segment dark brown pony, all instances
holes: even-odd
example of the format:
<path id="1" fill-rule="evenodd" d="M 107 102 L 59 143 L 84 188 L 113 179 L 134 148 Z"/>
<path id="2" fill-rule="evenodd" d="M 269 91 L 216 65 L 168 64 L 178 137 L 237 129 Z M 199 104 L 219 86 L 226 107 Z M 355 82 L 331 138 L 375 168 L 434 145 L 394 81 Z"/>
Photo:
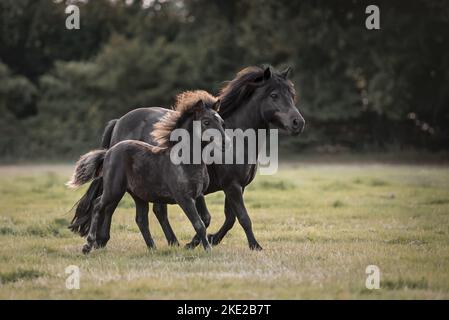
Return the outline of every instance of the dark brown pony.
<path id="1" fill-rule="evenodd" d="M 97 241 L 97 234 L 99 219 L 104 222 L 106 217 L 111 217 L 122 197 L 127 192 L 134 198 L 136 206 L 136 221 L 148 247 L 155 248 L 148 224 L 148 202 L 171 204 L 177 203 L 186 213 L 205 249 L 209 251 L 210 245 L 206 237 L 206 228 L 198 214 L 194 201 L 205 192 L 209 183 L 209 179 L 205 163 L 195 164 L 173 164 L 170 151 L 173 144 L 170 140 L 170 134 L 176 129 L 183 129 L 193 138 L 193 121 L 199 121 L 201 125 L 201 132 L 210 129 L 217 129 L 224 138 L 225 134 L 223 127 L 224 122 L 216 112 L 219 106 L 218 100 L 206 107 L 203 101 L 196 96 L 190 95 L 188 100 L 184 99 L 184 104 L 178 103 L 176 109 L 165 114 L 155 125 L 152 134 L 153 138 L 159 142 L 160 146 L 154 146 L 144 142 L 132 140 L 125 140 L 108 149 L 95 150 L 83 155 L 77 163 L 75 171 L 71 180 L 68 185 L 72 187 L 77 187 L 95 178 L 102 176 L 102 194 L 90 204 L 93 209 L 90 219 L 83 222 L 83 231 L 89 223 L 87 242 L 83 248 L 83 253 L 89 253 L 92 248 L 101 246 Z M 71 228 L 79 225 L 76 215 Z"/>

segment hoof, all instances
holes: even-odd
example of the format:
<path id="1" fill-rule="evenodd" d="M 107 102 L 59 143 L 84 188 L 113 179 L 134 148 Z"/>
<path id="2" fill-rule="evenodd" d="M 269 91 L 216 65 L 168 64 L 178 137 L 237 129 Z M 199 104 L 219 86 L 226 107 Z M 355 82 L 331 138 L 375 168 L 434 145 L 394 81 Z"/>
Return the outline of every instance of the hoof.
<path id="1" fill-rule="evenodd" d="M 212 246 L 208 244 L 208 245 L 204 247 L 204 250 L 208 253 L 212 251 Z"/>
<path id="2" fill-rule="evenodd" d="M 108 241 L 108 240 L 97 239 L 97 240 L 94 246 L 95 249 L 102 248 L 106 247 L 106 245 Z"/>
<path id="3" fill-rule="evenodd" d="M 193 249 L 197 247 L 201 242 L 200 241 L 196 241 L 195 239 L 185 245 L 185 249 Z"/>
<path id="4" fill-rule="evenodd" d="M 196 245 L 194 243 L 190 242 L 188 243 L 183 247 L 186 249 L 191 250 L 195 249 Z"/>
<path id="5" fill-rule="evenodd" d="M 257 242 L 253 244 L 250 244 L 249 247 L 251 250 L 259 251 L 263 250 L 263 249 Z"/>
<path id="6" fill-rule="evenodd" d="M 85 244 L 82 249 L 82 253 L 87 255 L 88 254 L 89 254 L 92 248 L 89 244 Z"/>
<path id="7" fill-rule="evenodd" d="M 179 247 L 180 245 L 178 241 L 176 240 L 170 240 L 169 242 L 168 240 L 168 245 L 174 247 Z"/>
<path id="8" fill-rule="evenodd" d="M 152 251 L 152 250 L 156 250 L 157 248 L 156 249 L 156 244 L 153 242 L 148 245 L 147 246 L 148 249 Z"/>
<path id="9" fill-rule="evenodd" d="M 217 241 L 217 236 L 216 238 L 215 234 L 208 234 L 207 237 L 209 243 L 213 246 L 215 246 L 219 244 L 219 241 Z"/>

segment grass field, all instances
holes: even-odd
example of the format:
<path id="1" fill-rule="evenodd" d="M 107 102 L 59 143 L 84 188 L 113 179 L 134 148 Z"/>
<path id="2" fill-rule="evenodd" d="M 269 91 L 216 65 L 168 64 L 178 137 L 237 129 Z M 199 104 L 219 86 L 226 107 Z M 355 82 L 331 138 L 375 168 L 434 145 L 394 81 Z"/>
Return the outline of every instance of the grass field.
<path id="1" fill-rule="evenodd" d="M 241 298 L 246 299 L 297 298 L 380 299 L 449 299 L 449 168 L 442 166 L 327 164 L 291 164 L 274 176 L 258 176 L 245 193 L 245 200 L 252 219 L 255 235 L 264 248 L 262 252 L 251 252 L 241 227 L 237 224 L 220 245 L 207 254 L 200 247 L 193 251 L 168 247 L 153 213 L 150 218 L 150 227 L 159 249 L 148 251 L 134 221 L 134 204 L 128 196 L 124 199 L 114 217 L 109 246 L 85 256 L 80 252 L 85 240 L 70 233 L 66 228 L 72 214 L 67 212 L 85 189 L 71 191 L 63 187 L 71 172 L 71 166 L 0 166 L 0 298 L 7 299 L 25 298 L 68 299 L 90 298 L 191 299 Z M 182 245 L 189 241 L 194 229 L 176 206 L 169 206 L 169 215 L 173 227 Z M 210 231 L 216 231 L 223 221 L 223 194 L 217 193 L 206 197 L 213 217 Z M 376 264 L 381 270 L 380 290 L 365 289 L 365 267 Z M 65 268 L 70 265 L 78 265 L 81 272 L 81 290 L 67 290 Z"/>

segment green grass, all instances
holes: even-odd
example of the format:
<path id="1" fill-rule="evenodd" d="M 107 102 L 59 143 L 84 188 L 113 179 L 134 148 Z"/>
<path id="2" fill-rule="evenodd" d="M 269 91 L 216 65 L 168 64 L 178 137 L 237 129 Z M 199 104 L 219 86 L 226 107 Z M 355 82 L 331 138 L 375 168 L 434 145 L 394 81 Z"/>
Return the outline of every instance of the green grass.
<path id="1" fill-rule="evenodd" d="M 129 197 L 125 197 L 113 218 L 112 237 L 106 249 L 97 250 L 87 257 L 80 252 L 85 240 L 70 233 L 66 227 L 72 216 L 68 211 L 85 190 L 72 191 L 65 189 L 64 183 L 69 177 L 71 168 L 67 166 L 24 166 L 0 167 L 0 299 L 26 298 L 133 298 L 146 299 L 163 298 L 214 299 L 218 298 L 267 299 L 275 298 L 376 299 L 449 299 L 449 168 L 442 166 L 327 164 L 293 164 L 281 169 L 276 176 L 258 176 L 245 193 L 246 204 L 251 216 L 256 237 L 264 248 L 260 253 L 248 250 L 245 234 L 237 223 L 222 243 L 208 254 L 198 248 L 192 251 L 168 247 L 154 215 L 150 215 L 150 227 L 158 247 L 155 251 L 148 251 L 134 221 L 134 205 Z M 184 214 L 175 206 L 169 206 L 170 222 L 183 245 L 193 236 L 193 229 Z M 216 231 L 223 221 L 223 194 L 217 193 L 206 197 L 213 217 L 210 231 Z M 76 264 L 81 270 L 81 290 L 65 289 L 65 267 Z M 365 267 L 374 264 L 381 270 L 380 290 L 365 289 Z"/>

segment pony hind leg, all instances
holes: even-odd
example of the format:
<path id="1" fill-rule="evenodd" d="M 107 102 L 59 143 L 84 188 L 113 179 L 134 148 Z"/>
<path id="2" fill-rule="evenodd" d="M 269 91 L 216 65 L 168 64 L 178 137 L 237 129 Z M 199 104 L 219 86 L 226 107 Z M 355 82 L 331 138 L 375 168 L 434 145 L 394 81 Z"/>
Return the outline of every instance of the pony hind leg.
<path id="1" fill-rule="evenodd" d="M 100 216 L 98 228 L 97 239 L 96 243 L 98 244 L 98 247 L 106 247 L 108 240 L 109 242 L 110 236 L 110 231 L 111 227 L 112 217 L 115 211 L 115 207 L 114 210 L 105 210 L 104 214 Z M 117 206 L 119 202 L 118 201 L 116 206 Z"/>
<path id="2" fill-rule="evenodd" d="M 155 249 L 156 247 L 155 243 L 151 235 L 149 227 L 149 220 L 148 218 L 149 206 L 148 202 L 144 201 L 136 196 L 132 196 L 135 202 L 136 208 L 136 222 L 148 248 Z"/>
<path id="3" fill-rule="evenodd" d="M 167 212 L 167 206 L 166 204 L 154 203 L 153 206 L 153 211 L 157 218 L 161 226 L 168 243 L 171 246 L 179 246 L 179 243 L 177 239 L 169 222 Z"/>
<path id="4" fill-rule="evenodd" d="M 100 216 L 97 234 L 97 243 L 99 247 L 105 247 L 110 238 L 110 231 L 112 216 L 112 212 L 111 214 L 107 214 L 105 213 L 104 215 Z"/>
<path id="5" fill-rule="evenodd" d="M 237 185 L 233 185 L 225 190 L 225 210 L 229 212 L 236 217 L 244 230 L 246 234 L 249 246 L 251 250 L 262 250 L 262 248 L 259 244 L 255 238 L 252 228 L 252 223 L 250 218 L 245 207 L 243 197 L 243 188 Z M 220 240 L 227 233 L 222 233 Z"/>
<path id="6" fill-rule="evenodd" d="M 121 201 L 119 200 L 116 204 L 112 204 L 106 208 L 105 208 L 104 212 L 99 218 L 99 224 L 97 228 L 96 245 L 96 247 L 103 248 L 101 247 L 106 247 L 106 245 L 110 238 L 110 232 L 112 217 L 118 204 Z M 121 199 L 124 196 L 122 195 L 123 196 L 119 198 Z"/>
<path id="7" fill-rule="evenodd" d="M 124 195 L 126 191 L 126 185 L 124 176 L 120 174 L 115 174 L 112 176 L 108 174 L 108 176 L 104 178 L 104 190 L 102 198 L 105 203 L 107 203 L 103 214 L 99 218 L 99 224 L 97 227 L 97 232 L 96 243 L 98 247 L 105 247 L 110 238 L 110 230 L 111 226 L 112 216 L 121 199 Z M 119 173 L 120 169 L 116 171 Z"/>
<path id="8" fill-rule="evenodd" d="M 98 222 L 101 216 L 111 216 L 115 210 L 123 195 L 117 199 L 109 202 L 104 202 L 102 198 L 100 198 L 95 207 L 88 236 L 87 237 L 87 243 L 83 247 L 82 252 L 87 255 L 93 248 L 97 249 L 103 245 L 97 243 L 97 236 Z"/>
<path id="9" fill-rule="evenodd" d="M 236 216 L 234 214 L 231 210 L 229 204 L 229 199 L 225 198 L 225 206 L 224 210 L 225 216 L 225 220 L 219 231 L 214 234 L 209 234 L 208 237 L 209 242 L 214 246 L 219 244 L 227 233 L 234 225 L 236 220 Z"/>
<path id="10" fill-rule="evenodd" d="M 92 217 L 90 226 L 89 231 L 87 237 L 87 243 L 83 246 L 82 251 L 85 254 L 87 254 L 93 249 L 91 248 L 95 246 L 97 229 L 98 221 L 100 216 L 104 210 L 104 206 L 102 202 L 100 197 L 95 200 L 95 202 Z"/>
<path id="11" fill-rule="evenodd" d="M 108 170 L 103 177 L 103 194 L 96 201 L 89 231 L 87 238 L 87 242 L 84 246 L 82 251 L 86 254 L 90 252 L 93 248 L 97 248 L 101 246 L 97 241 L 98 225 L 100 218 L 103 220 L 103 225 L 109 220 L 126 191 L 126 178 L 124 172 L 120 168 L 116 168 L 116 171 L 112 172 Z"/>

